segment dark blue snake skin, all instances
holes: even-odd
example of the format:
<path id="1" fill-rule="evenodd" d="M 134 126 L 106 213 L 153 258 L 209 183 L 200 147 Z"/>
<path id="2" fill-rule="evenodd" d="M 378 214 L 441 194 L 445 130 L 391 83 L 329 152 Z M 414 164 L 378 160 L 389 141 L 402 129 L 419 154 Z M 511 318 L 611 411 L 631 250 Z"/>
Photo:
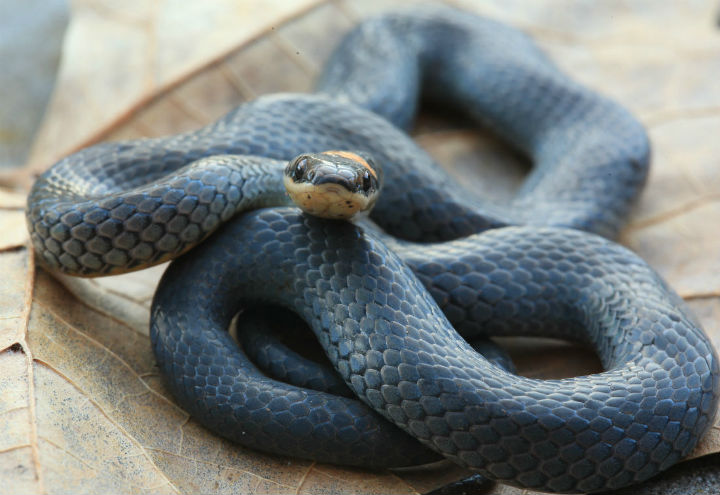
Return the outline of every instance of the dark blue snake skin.
<path id="1" fill-rule="evenodd" d="M 334 366 L 351 389 L 375 410 L 438 452 L 491 478 L 521 486 L 554 491 L 592 491 L 619 487 L 646 479 L 688 454 L 714 417 L 719 388 L 718 357 L 676 296 L 644 262 L 626 249 L 601 238 L 571 230 L 523 227 L 505 228 L 442 244 L 416 245 L 401 253 L 405 262 L 371 235 L 352 225 L 306 217 L 294 209 L 270 209 L 244 215 L 188 256 L 174 262 L 163 277 L 153 303 L 151 333 L 157 360 L 180 404 L 209 427 L 254 448 L 302 456 L 309 445 L 329 445 L 337 438 L 326 425 L 337 414 L 343 436 L 353 436 L 353 442 L 340 442 L 331 453 L 320 449 L 313 457 L 333 457 L 337 462 L 373 454 L 371 438 L 378 438 L 365 421 L 348 433 L 348 400 L 286 385 L 261 376 L 259 384 L 251 380 L 226 329 L 242 303 L 267 302 L 288 306 L 302 316 L 311 326 Z M 489 321 L 488 335 L 514 335 L 542 327 L 542 333 L 592 344 L 608 371 L 597 375 L 560 380 L 536 380 L 513 375 L 489 363 L 460 338 L 423 285 L 445 306 L 454 305 L 475 319 Z M 388 443 L 376 455 L 393 456 L 395 444 Z"/>
<path id="2" fill-rule="evenodd" d="M 315 95 L 284 94 L 265 96 L 241 106 L 218 121 L 194 132 L 164 138 L 99 144 L 63 159 L 37 180 L 28 199 L 27 221 L 37 258 L 49 268 L 74 275 L 95 276 L 141 268 L 181 255 L 220 228 L 215 238 L 170 266 L 153 303 L 151 331 L 157 360 L 180 404 L 211 430 L 253 448 L 343 464 L 384 467 L 408 465 L 438 459 L 438 452 L 495 480 L 550 491 L 594 491 L 622 486 L 648 478 L 688 453 L 713 420 L 718 399 L 718 359 L 707 338 L 664 282 L 631 252 L 582 230 L 610 237 L 617 233 L 647 175 L 650 148 L 643 127 L 622 107 L 567 78 L 522 32 L 449 8 L 426 8 L 367 20 L 351 33 L 332 57 Z M 459 186 L 396 126 L 409 126 L 421 95 L 458 110 L 492 130 L 529 156 L 534 166 L 517 197 L 508 204 L 491 204 Z M 299 154 L 332 149 L 368 151 L 384 167 L 385 185 L 371 219 L 402 242 L 366 227 L 307 218 L 293 209 L 261 210 L 219 227 L 234 214 L 259 206 L 285 203 L 278 181 L 283 162 Z M 311 327 L 346 384 L 362 401 L 296 387 L 263 376 L 225 330 L 241 305 L 260 301 L 282 304 L 299 313 Z M 584 343 L 596 349 L 607 371 L 598 375 L 549 382 L 511 375 L 473 351 L 451 326 L 468 336 L 549 335 Z"/>
<path id="3" fill-rule="evenodd" d="M 347 397 L 356 397 L 326 359 L 321 347 L 308 345 L 316 343 L 314 338 L 311 343 L 305 339 L 311 335 L 306 335 L 301 331 L 304 322 L 293 313 L 280 311 L 277 307 L 254 306 L 244 311 L 239 319 L 237 338 L 241 348 L 255 365 L 265 374 L 277 380 L 301 387 Z M 508 353 L 489 339 L 468 336 L 470 345 L 493 364 L 511 372 L 516 372 L 515 366 Z M 303 353 L 293 349 L 292 344 L 302 348 Z M 288 339 L 293 343 L 286 343 Z"/>
<path id="4" fill-rule="evenodd" d="M 246 157 L 233 167 L 207 159 L 201 167 L 188 165 L 201 158 L 221 154 L 247 155 L 286 160 L 303 153 L 335 149 L 366 150 L 384 167 L 385 185 L 371 217 L 387 231 L 402 238 L 423 242 L 452 239 L 503 225 L 551 225 L 578 228 L 611 237 L 616 234 L 647 176 L 649 148 L 644 128 L 621 106 L 572 81 L 558 70 L 523 33 L 497 23 L 450 9 L 438 8 L 369 20 L 352 33 L 331 61 L 318 95 L 284 94 L 265 96 L 241 106 L 216 122 L 194 132 L 162 138 L 99 144 L 62 159 L 37 180 L 28 199 L 28 225 L 38 258 L 50 268 L 77 275 L 94 276 L 140 268 L 175 257 L 202 240 L 233 213 L 249 208 L 246 199 L 268 192 L 251 174 L 263 164 Z M 444 98 L 527 153 L 535 166 L 512 204 L 499 205 L 484 201 L 462 188 L 404 133 L 384 119 L 347 101 L 354 101 L 404 124 L 408 117 L 396 117 L 395 106 L 413 115 L 420 82 L 427 97 Z"/>

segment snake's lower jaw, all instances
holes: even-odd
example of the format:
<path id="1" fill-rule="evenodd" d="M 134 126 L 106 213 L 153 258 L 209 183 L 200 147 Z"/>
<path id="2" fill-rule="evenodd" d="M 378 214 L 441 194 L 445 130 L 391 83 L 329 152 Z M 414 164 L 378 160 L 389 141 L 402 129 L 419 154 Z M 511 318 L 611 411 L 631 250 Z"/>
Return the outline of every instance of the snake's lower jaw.
<path id="1" fill-rule="evenodd" d="M 318 217 L 332 219 L 350 219 L 358 213 L 369 209 L 375 201 L 361 194 L 351 192 L 337 184 L 316 184 L 294 183 L 286 177 L 285 184 L 288 194 L 293 202 L 306 213 Z"/>

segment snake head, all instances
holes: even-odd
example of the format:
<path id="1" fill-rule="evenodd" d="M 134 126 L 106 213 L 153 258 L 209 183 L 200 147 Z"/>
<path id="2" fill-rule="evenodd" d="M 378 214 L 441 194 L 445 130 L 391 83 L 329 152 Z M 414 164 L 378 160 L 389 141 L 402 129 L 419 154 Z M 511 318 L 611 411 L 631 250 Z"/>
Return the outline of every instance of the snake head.
<path id="1" fill-rule="evenodd" d="M 284 182 L 286 190 L 294 203 L 307 213 L 316 216 L 335 219 L 349 219 L 359 212 L 368 211 L 375 205 L 382 183 L 382 171 L 368 154 L 361 152 L 339 151 L 326 151 L 321 153 L 302 154 L 289 162 L 285 169 Z"/>

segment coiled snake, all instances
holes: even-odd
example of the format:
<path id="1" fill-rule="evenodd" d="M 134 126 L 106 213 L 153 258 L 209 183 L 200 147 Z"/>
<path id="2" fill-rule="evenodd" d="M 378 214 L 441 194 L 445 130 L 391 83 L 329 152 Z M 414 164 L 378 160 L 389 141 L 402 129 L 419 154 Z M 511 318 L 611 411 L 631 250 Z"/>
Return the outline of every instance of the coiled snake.
<path id="1" fill-rule="evenodd" d="M 151 336 L 158 363 L 179 403 L 208 428 L 251 447 L 341 464 L 399 466 L 434 460 L 439 453 L 486 476 L 520 486 L 552 491 L 592 491 L 619 487 L 648 478 L 688 454 L 713 421 L 719 394 L 718 359 L 709 341 L 675 294 L 638 256 L 594 234 L 611 237 L 618 231 L 647 174 L 649 147 L 644 130 L 625 109 L 565 77 L 527 37 L 508 26 L 438 6 L 366 20 L 346 37 L 329 63 L 315 95 L 281 94 L 257 98 L 203 129 L 171 137 L 94 145 L 62 160 L 37 180 L 28 200 L 28 225 L 38 258 L 50 269 L 84 277 L 120 273 L 177 257 L 217 230 L 212 238 L 172 264 L 161 281 L 152 308 Z M 424 97 L 441 101 L 500 134 L 532 159 L 534 167 L 517 197 L 508 205 L 489 204 L 461 188 L 399 129 L 412 122 L 421 89 Z M 309 324 L 345 383 L 362 401 L 282 383 L 261 374 L 225 330 L 241 306 L 268 301 L 292 308 Z M 241 210 L 290 204 L 282 184 L 302 158 L 285 165 L 293 156 L 325 150 L 355 150 L 334 155 L 373 159 L 384 168 L 384 185 L 370 218 L 393 238 L 366 221 L 358 223 L 313 218 L 290 207 L 253 210 L 219 227 Z M 597 375 L 546 381 L 520 377 L 490 363 L 461 339 L 452 327 L 466 335 L 544 335 L 593 345 L 607 371 Z M 368 192 L 375 185 L 338 174 Z"/>

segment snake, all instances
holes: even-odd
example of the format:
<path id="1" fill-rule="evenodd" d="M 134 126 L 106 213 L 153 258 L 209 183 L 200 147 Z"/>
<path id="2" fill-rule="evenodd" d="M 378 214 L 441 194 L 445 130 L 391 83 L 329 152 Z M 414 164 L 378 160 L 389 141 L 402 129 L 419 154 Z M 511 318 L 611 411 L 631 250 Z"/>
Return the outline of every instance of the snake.
<path id="1" fill-rule="evenodd" d="M 444 457 L 490 478 L 522 487 L 559 492 L 590 492 L 621 487 L 647 479 L 686 456 L 713 423 L 720 391 L 718 358 L 712 344 L 679 296 L 639 256 L 612 242 L 646 180 L 651 149 L 643 127 L 624 107 L 567 77 L 526 34 L 500 23 L 444 5 L 388 13 L 363 21 L 340 42 L 312 94 L 282 93 L 258 97 L 199 130 L 167 137 L 95 144 L 62 159 L 38 178 L 28 196 L 27 223 L 37 260 L 50 271 L 89 277 L 122 273 L 174 259 L 160 281 L 151 309 L 151 339 L 158 365 L 178 403 L 210 430 L 254 449 L 334 463 L 378 467 L 414 465 Z M 422 98 L 454 110 L 504 139 L 529 158 L 534 167 L 513 199 L 501 204 L 482 199 L 452 179 L 407 134 Z M 281 382 L 261 372 L 227 331 L 234 315 L 258 303 L 273 303 L 294 310 L 309 326 L 353 398 Z M 476 352 L 464 338 L 521 335 L 558 337 L 595 349 L 606 372 L 561 380 L 529 379 Z M 336 206 L 317 206 L 316 200 L 338 199 Z M 345 211 L 372 207 L 368 215 L 354 215 Z"/>

